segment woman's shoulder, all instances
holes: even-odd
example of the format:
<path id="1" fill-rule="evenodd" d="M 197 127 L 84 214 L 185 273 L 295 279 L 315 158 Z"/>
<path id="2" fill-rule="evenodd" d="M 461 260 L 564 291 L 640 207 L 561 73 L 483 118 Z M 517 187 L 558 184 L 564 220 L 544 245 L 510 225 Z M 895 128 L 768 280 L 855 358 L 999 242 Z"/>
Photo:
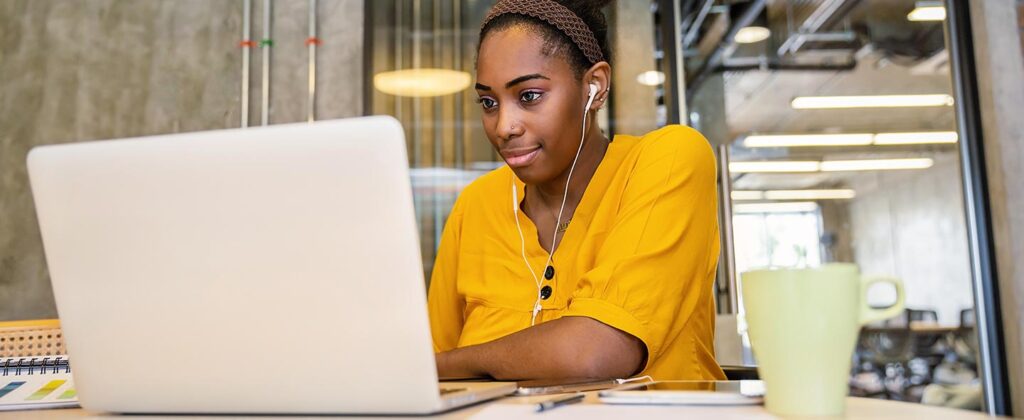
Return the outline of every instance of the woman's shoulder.
<path id="1" fill-rule="evenodd" d="M 690 167 L 702 167 L 714 170 L 716 160 L 712 147 L 706 138 L 698 131 L 690 127 L 682 125 L 669 125 L 639 136 L 631 138 L 635 143 L 630 153 L 632 159 L 627 158 L 627 161 L 632 161 L 632 168 L 643 168 L 656 162 L 663 162 L 669 158 L 673 158 L 675 162 Z"/>
<path id="2" fill-rule="evenodd" d="M 668 125 L 640 136 L 637 143 L 644 152 L 662 155 L 667 153 L 683 151 L 700 154 L 713 154 L 711 146 L 707 139 L 697 130 L 685 125 Z"/>
<path id="3" fill-rule="evenodd" d="M 503 194 L 510 194 L 511 173 L 511 169 L 503 165 L 478 177 L 463 188 L 457 200 L 465 205 L 476 205 L 492 203 L 498 198 L 503 197 Z"/>

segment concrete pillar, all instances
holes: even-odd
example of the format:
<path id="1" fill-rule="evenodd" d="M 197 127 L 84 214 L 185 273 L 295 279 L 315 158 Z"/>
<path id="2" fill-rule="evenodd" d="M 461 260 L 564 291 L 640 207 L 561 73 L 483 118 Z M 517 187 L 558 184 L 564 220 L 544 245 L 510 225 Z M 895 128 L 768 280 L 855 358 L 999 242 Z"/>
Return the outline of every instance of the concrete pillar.
<path id="1" fill-rule="evenodd" d="M 639 84 L 636 76 L 648 71 L 656 70 L 654 55 L 654 25 L 650 1 L 620 1 L 613 3 L 613 11 L 611 15 L 610 47 L 612 51 L 612 94 L 614 102 L 613 110 L 616 134 L 641 135 L 657 128 L 656 101 L 655 87 Z"/>
<path id="2" fill-rule="evenodd" d="M 977 71 L 986 164 L 996 257 L 996 265 L 1000 291 L 1000 303 L 1003 319 L 1007 368 L 1009 376 L 1014 415 L 1024 414 L 1024 259 L 1024 191 L 1024 119 L 1020 118 L 1024 103 L 1024 59 L 1020 35 L 1022 23 L 1018 15 L 1019 6 L 1015 0 L 970 1 L 970 6 Z"/>

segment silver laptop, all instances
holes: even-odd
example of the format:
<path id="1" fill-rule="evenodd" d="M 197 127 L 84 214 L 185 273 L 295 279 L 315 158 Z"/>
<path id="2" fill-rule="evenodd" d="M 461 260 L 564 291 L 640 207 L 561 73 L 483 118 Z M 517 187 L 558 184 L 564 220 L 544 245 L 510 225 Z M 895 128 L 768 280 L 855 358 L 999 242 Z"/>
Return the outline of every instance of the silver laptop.
<path id="1" fill-rule="evenodd" d="M 386 116 L 345 120 L 37 147 L 28 156 L 29 173 L 55 297 L 82 406 L 91 410 L 131 413 L 312 413 L 421 414 L 438 412 L 514 392 L 513 383 L 438 383 L 427 314 L 423 273 L 403 132 L 397 121 Z"/>

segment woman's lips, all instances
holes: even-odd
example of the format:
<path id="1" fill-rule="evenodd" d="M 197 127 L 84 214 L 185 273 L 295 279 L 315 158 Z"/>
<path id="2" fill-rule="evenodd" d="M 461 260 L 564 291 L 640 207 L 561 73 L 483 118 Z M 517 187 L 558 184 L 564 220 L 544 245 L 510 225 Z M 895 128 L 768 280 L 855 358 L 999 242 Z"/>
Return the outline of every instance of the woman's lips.
<path id="1" fill-rule="evenodd" d="M 503 151 L 502 154 L 507 164 L 511 167 L 519 167 L 528 165 L 539 156 L 540 146 L 536 146 L 532 148 L 515 149 Z"/>

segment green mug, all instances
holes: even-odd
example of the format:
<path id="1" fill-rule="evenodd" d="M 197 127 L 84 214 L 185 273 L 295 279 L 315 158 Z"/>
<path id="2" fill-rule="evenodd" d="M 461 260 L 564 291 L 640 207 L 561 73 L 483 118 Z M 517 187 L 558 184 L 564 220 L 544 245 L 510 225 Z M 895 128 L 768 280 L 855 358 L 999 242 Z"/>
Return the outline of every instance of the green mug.
<path id="1" fill-rule="evenodd" d="M 882 277 L 861 277 L 855 264 L 828 264 L 817 268 L 803 269 L 775 269 L 751 271 L 742 274 L 742 296 L 749 336 L 760 375 L 765 383 L 765 408 L 773 414 L 787 416 L 833 416 L 844 414 L 852 356 L 859 331 L 863 324 L 896 316 L 903 312 L 905 296 L 902 282 L 896 278 Z M 895 288 L 898 297 L 892 306 L 882 309 L 870 308 L 865 301 L 868 287 L 880 282 L 891 283 Z"/>

